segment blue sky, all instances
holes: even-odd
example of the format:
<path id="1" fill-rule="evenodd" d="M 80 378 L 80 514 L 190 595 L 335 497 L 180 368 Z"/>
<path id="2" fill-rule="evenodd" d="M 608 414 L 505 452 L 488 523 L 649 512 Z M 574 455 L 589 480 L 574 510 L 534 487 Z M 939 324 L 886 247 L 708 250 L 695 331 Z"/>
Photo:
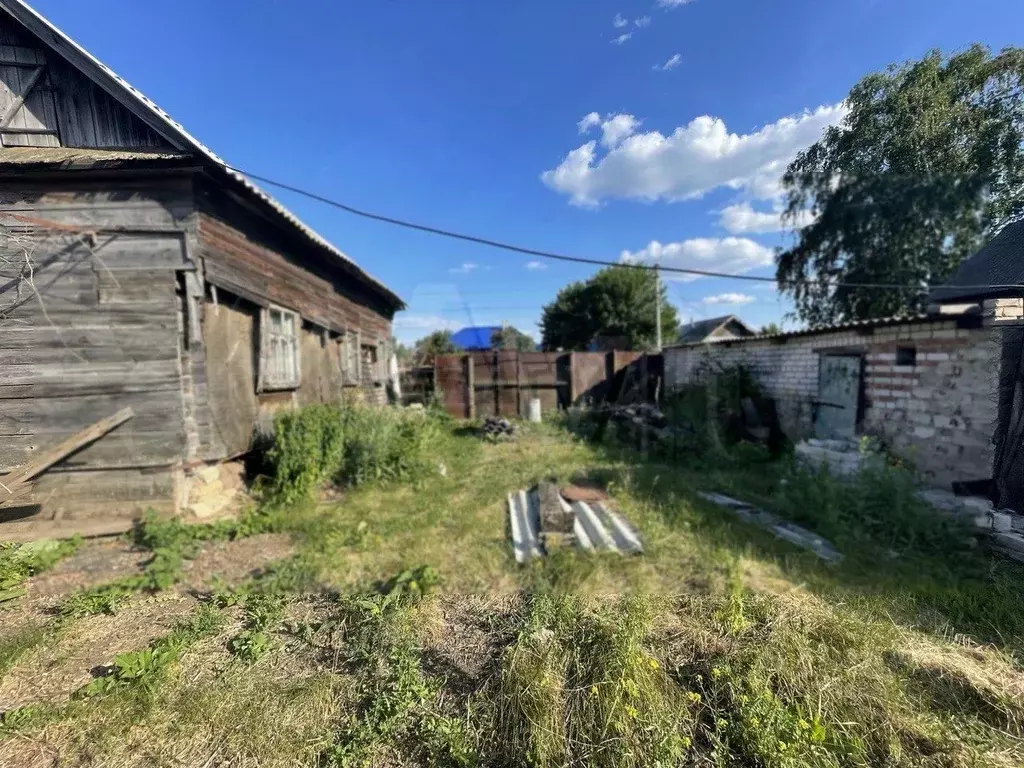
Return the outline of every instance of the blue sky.
<path id="1" fill-rule="evenodd" d="M 125 0 L 35 0 L 37 9 L 161 106 L 230 163 L 378 212 L 548 250 L 610 260 L 623 258 L 755 275 L 772 275 L 771 249 L 792 236 L 777 230 L 777 179 L 787 160 L 843 114 L 840 101 L 862 75 L 939 47 L 948 52 L 979 41 L 996 48 L 1020 42 L 1024 5 L 1018 0 L 599 0 L 572 3 L 531 0 L 394 0 L 360 3 L 317 0 L 179 0 L 173 5 Z M 508 323 L 535 333 L 540 307 L 570 280 L 587 278 L 594 268 L 526 258 L 361 220 L 311 201 L 270 189 L 305 220 L 407 300 L 410 309 L 396 318 L 396 335 L 408 342 L 438 327 Z M 769 285 L 705 278 L 669 282 L 669 296 L 686 319 L 735 312 L 755 325 L 778 319 L 790 308 Z"/>

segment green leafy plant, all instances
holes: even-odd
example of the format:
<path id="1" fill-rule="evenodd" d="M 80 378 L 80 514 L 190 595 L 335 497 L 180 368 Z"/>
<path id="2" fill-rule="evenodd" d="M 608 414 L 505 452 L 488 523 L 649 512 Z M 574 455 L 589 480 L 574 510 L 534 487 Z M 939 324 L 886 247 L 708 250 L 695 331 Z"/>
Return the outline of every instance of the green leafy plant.
<path id="1" fill-rule="evenodd" d="M 284 612 L 284 604 L 280 596 L 257 592 L 253 592 L 245 595 L 242 601 L 245 613 L 245 628 L 229 640 L 228 649 L 239 660 L 250 663 L 258 660 L 271 650 L 275 645 L 270 633 L 281 623 Z"/>
<path id="2" fill-rule="evenodd" d="M 406 596 L 418 599 L 424 596 L 440 583 L 440 575 L 434 567 L 427 565 L 421 565 L 415 568 L 405 570 L 392 577 L 383 585 L 382 590 L 384 594 L 398 596 Z"/>
<path id="3" fill-rule="evenodd" d="M 375 751 L 383 744 L 400 744 L 412 754 L 422 758 L 424 764 L 466 766 L 475 764 L 476 753 L 470 733 L 462 719 L 443 711 L 438 682 L 428 677 L 421 668 L 409 603 L 396 594 L 382 595 L 354 595 L 343 599 L 341 621 L 346 633 L 345 650 L 352 670 L 358 680 L 359 706 L 357 714 L 346 719 L 335 744 L 323 755 L 330 765 L 347 766 L 372 764 Z"/>
<path id="4" fill-rule="evenodd" d="M 223 615 L 211 605 L 203 604 L 189 621 L 180 623 L 167 635 L 156 640 L 147 648 L 117 655 L 107 674 L 92 681 L 79 690 L 76 695 L 80 697 L 106 696 L 118 691 L 131 688 L 150 695 L 165 678 L 168 671 L 186 649 L 202 638 L 213 634 L 221 628 L 225 621 Z"/>
<path id="5" fill-rule="evenodd" d="M 267 455 L 273 470 L 269 488 L 270 497 L 277 502 L 287 504 L 308 497 L 318 485 L 336 473 L 341 466 L 345 440 L 345 421 L 343 412 L 339 407 L 318 404 L 279 413 L 275 419 L 273 441 Z"/>
<path id="6" fill-rule="evenodd" d="M 76 536 L 65 540 L 41 539 L 20 544 L 10 543 L 0 543 L 0 602 L 12 599 L 24 595 L 23 583 L 30 577 L 51 567 L 61 560 L 73 554 L 82 544 L 81 536 Z"/>

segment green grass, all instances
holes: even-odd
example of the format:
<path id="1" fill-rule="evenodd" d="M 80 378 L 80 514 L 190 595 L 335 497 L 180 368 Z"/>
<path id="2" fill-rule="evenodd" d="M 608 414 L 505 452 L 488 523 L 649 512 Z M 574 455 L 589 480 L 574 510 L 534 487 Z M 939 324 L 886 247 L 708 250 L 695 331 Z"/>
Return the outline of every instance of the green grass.
<path id="1" fill-rule="evenodd" d="M 966 532 L 937 518 L 917 500 L 903 475 L 887 470 L 852 483 L 802 471 L 747 447 L 671 458 L 639 454 L 612 438 L 599 445 L 581 441 L 554 424 L 524 425 L 518 440 L 490 443 L 441 420 L 431 426 L 429 459 L 404 476 L 368 472 L 337 501 L 276 503 L 229 533 L 151 521 L 138 535 L 156 552 L 189 553 L 203 541 L 258 530 L 288 531 L 297 552 L 241 588 L 215 590 L 208 612 L 231 614 L 231 626 L 216 636 L 204 633 L 161 662 L 164 639 L 126 656 L 94 686 L 101 694 L 75 700 L 59 713 L 29 708 L 12 716 L 11 729 L 59 746 L 64 754 L 108 762 L 201 763 L 210 760 L 238 765 L 579 765 L 936 766 L 1017 765 L 1024 761 L 1024 677 L 1018 657 L 1024 637 L 1023 568 L 985 556 L 965 544 Z M 570 478 L 583 471 L 606 482 L 616 503 L 641 532 L 646 552 L 638 557 L 561 552 L 522 567 L 515 565 L 507 539 L 505 496 L 544 477 Z M 715 490 L 759 503 L 829 537 L 846 557 L 832 566 L 698 499 L 699 490 Z M 22 645 L 41 641 L 32 634 L 9 640 L 13 665 Z M 103 604 L 103 593 L 77 599 Z"/>

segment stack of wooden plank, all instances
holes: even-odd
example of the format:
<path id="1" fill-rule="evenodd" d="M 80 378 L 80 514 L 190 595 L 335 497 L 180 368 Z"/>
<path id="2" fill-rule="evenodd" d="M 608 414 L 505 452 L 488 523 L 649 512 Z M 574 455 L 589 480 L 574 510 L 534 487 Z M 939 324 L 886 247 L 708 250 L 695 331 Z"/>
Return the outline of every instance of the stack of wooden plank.
<path id="1" fill-rule="evenodd" d="M 52 466 L 86 445 L 101 437 L 134 416 L 131 407 L 123 409 L 112 415 L 69 437 L 57 445 L 45 451 L 38 457 L 24 466 L 16 469 L 0 477 L 0 509 L 19 505 L 32 491 L 31 480 Z"/>

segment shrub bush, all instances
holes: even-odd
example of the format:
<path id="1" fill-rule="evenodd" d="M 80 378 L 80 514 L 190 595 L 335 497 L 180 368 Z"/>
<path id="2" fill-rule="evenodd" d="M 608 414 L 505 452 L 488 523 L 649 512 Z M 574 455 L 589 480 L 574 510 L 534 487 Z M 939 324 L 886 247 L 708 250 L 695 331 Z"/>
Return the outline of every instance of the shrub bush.
<path id="1" fill-rule="evenodd" d="M 827 468 L 814 469 L 794 463 L 773 497 L 773 508 L 788 519 L 808 526 L 840 545 L 844 541 L 859 545 L 869 539 L 886 548 L 900 551 L 909 549 L 943 551 L 963 549 L 970 532 L 966 522 L 938 512 L 917 495 L 918 486 L 912 474 L 905 469 L 883 464 L 869 464 L 853 477 L 840 477 L 828 472 Z"/>
<path id="2" fill-rule="evenodd" d="M 273 440 L 268 452 L 268 457 L 273 473 L 269 491 L 274 499 L 282 503 L 290 503 L 306 497 L 320 484 L 335 473 L 341 465 L 345 441 L 345 413 L 338 407 L 318 404 L 279 413 L 275 419 Z"/>
<path id="3" fill-rule="evenodd" d="M 346 412 L 346 444 L 339 479 L 353 485 L 368 483 L 386 483 L 401 480 L 415 480 L 422 477 L 433 467 L 431 454 L 438 444 L 442 433 L 441 419 L 432 411 L 411 412 L 393 409 L 379 409 L 353 405 Z"/>
<path id="4" fill-rule="evenodd" d="M 333 479 L 354 485 L 417 479 L 434 467 L 432 456 L 442 436 L 447 415 L 432 409 L 415 411 L 348 404 L 342 406 L 313 405 L 279 414 L 276 419 L 274 436 L 267 453 L 270 477 L 266 492 L 274 503 L 288 504 L 306 498 L 325 481 Z"/>

